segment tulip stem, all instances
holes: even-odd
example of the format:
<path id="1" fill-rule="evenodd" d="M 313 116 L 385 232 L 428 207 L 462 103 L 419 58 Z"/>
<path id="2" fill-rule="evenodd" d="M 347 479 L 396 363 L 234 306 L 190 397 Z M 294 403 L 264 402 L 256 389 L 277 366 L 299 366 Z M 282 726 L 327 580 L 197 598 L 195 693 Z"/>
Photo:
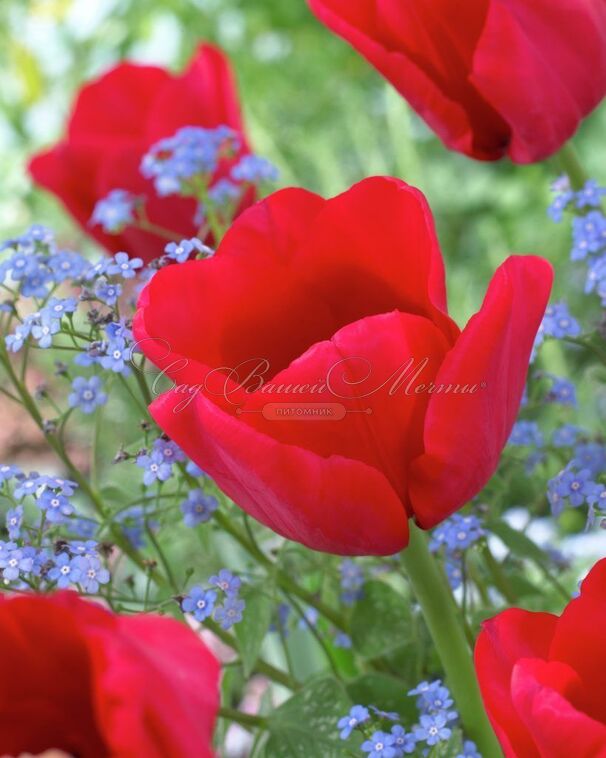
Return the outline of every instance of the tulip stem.
<path id="1" fill-rule="evenodd" d="M 425 535 L 410 521 L 410 543 L 402 555 L 402 562 L 445 671 L 447 681 L 456 703 L 466 735 L 475 742 L 481 754 L 491 758 L 500 758 L 502 752 L 484 709 L 469 647 L 459 616 L 458 610 L 444 574 L 430 552 Z"/>
<path id="2" fill-rule="evenodd" d="M 576 150 L 571 141 L 568 141 L 557 154 L 556 158 L 561 168 L 567 175 L 569 179 L 572 190 L 578 190 L 582 189 L 589 177 L 582 164 Z"/>

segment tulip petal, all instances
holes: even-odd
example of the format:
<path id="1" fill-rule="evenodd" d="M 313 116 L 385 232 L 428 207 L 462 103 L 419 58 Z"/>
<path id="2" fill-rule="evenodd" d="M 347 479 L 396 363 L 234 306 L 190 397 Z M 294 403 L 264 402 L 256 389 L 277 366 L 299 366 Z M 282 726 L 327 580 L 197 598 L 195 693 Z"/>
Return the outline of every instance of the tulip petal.
<path id="1" fill-rule="evenodd" d="M 93 143 L 98 142 L 105 144 L 109 141 L 116 141 L 120 144 L 130 141 L 138 142 L 145 138 L 146 123 L 159 90 L 171 80 L 171 75 L 162 68 L 125 62 L 116 66 L 82 88 L 74 104 L 68 126 L 68 138 L 70 142 L 82 142 L 89 145 L 89 149 L 94 150 Z"/>
<path id="2" fill-rule="evenodd" d="M 101 153 L 85 144 L 68 143 L 64 141 L 49 150 L 38 154 L 32 158 L 27 169 L 37 185 L 45 188 L 56 196 L 85 233 L 95 239 L 104 247 L 114 253 L 124 249 L 118 237 L 103 233 L 98 226 L 91 226 L 89 222 L 96 203 L 101 197 L 97 190 L 97 183 L 101 165 Z M 106 153 L 107 159 L 112 162 L 115 149 L 115 143 Z M 111 189 L 117 188 L 115 184 Z"/>
<path id="3" fill-rule="evenodd" d="M 481 309 L 467 324 L 455 346 L 446 357 L 435 382 L 446 385 L 469 385 L 478 387 L 474 393 L 445 392 L 433 395 L 428 407 L 425 425 L 425 453 L 412 463 L 410 483 L 412 507 L 418 522 L 423 528 L 430 528 L 450 515 L 481 490 L 495 471 L 519 409 L 533 342 L 545 310 L 552 283 L 552 268 L 545 260 L 531 256 L 512 256 L 498 269 L 491 282 Z"/>
<path id="4" fill-rule="evenodd" d="M 398 497 L 383 474 L 368 465 L 336 455 L 325 458 L 293 445 L 283 444 L 253 429 L 219 408 L 206 397 L 199 395 L 186 407 L 175 413 L 175 404 L 180 399 L 169 391 L 153 402 L 149 410 L 156 422 L 218 485 L 237 504 L 259 521 L 283 536 L 317 550 L 346 555 L 390 555 L 403 548 L 409 539 L 406 513 Z"/>
<path id="5" fill-rule="evenodd" d="M 530 612 L 514 608 L 503 612 L 483 624 L 475 646 L 475 666 L 486 710 L 507 758 L 539 758 L 540 754 L 529 731 L 513 705 L 511 693 L 511 682 L 514 665 L 521 658 L 547 658 L 549 647 L 558 619 L 552 614 Z"/>
<path id="6" fill-rule="evenodd" d="M 549 663 L 541 660 L 521 660 L 515 665 L 512 677 L 512 700 L 517 712 L 531 733 L 536 746 L 536 754 L 544 758 L 589 758 L 606 758 L 606 725 L 594 720 L 574 707 L 568 700 L 581 686 L 577 676 L 572 668 L 558 662 Z M 531 753 L 521 752 L 517 754 L 525 757 Z"/>
<path id="7" fill-rule="evenodd" d="M 606 558 L 594 565 L 586 580 L 582 584 L 580 596 L 571 600 L 561 615 L 550 650 L 550 658 L 568 663 L 577 673 L 583 684 L 583 696 L 577 705 L 585 712 L 597 720 L 606 723 L 606 703 L 603 696 L 603 689 L 606 678 L 606 650 L 604 644 L 604 630 L 606 626 Z"/>
<path id="8" fill-rule="evenodd" d="M 243 422 L 282 443 L 299 446 L 326 458 L 337 455 L 363 462 L 384 473 L 403 503 L 407 504 L 407 474 L 409 462 L 422 451 L 424 414 L 429 398 L 427 388 L 435 376 L 449 347 L 443 333 L 429 320 L 419 316 L 394 312 L 362 319 L 341 329 L 329 340 L 318 343 L 250 396 L 238 412 Z M 321 415 L 323 410 L 335 414 L 334 419 Z M 274 411 L 288 415 L 276 416 Z"/>
<path id="9" fill-rule="evenodd" d="M 107 755 L 107 745 L 98 730 L 89 692 L 93 692 L 93 677 L 85 640 L 76 618 L 63 601 L 61 592 L 52 600 L 43 596 L 15 597 L 0 601 L 0 755 L 40 754 L 51 746 L 75 755 Z"/>
<path id="10" fill-rule="evenodd" d="M 115 628 L 106 631 L 96 628 L 89 630 L 89 644 L 99 690 L 102 695 L 97 702 L 97 718 L 108 741 L 111 755 L 129 755 L 136 744 L 137 754 L 157 758 L 170 755 L 213 758 L 214 753 L 211 749 L 215 717 L 219 703 L 219 684 L 220 668 L 218 662 L 192 630 L 171 620 L 157 616 L 142 614 L 126 618 L 114 617 Z"/>
<path id="11" fill-rule="evenodd" d="M 517 163 L 527 163 L 542 160 L 560 148 L 575 132 L 580 120 L 602 100 L 606 91 L 606 5 L 600 0 L 534 0 L 530 3 L 513 0 L 491 1 L 483 34 L 479 40 L 470 79 L 509 124 L 512 134 L 509 155 Z"/>
<path id="12" fill-rule="evenodd" d="M 246 141 L 236 82 L 229 60 L 216 46 L 202 43 L 198 48 L 187 69 L 184 73 L 169 80 L 158 91 L 146 125 L 147 141 L 151 144 L 162 138 L 169 136 L 184 126 L 216 127 L 220 125 L 228 126 L 237 131 L 242 137 L 246 147 Z"/>
<path id="13" fill-rule="evenodd" d="M 457 5 L 454 21 L 447 14 L 455 8 L 451 3 L 441 3 L 442 7 L 432 14 L 432 22 L 428 22 L 429 4 L 402 3 L 397 0 L 377 4 L 376 0 L 308 0 L 316 16 L 332 30 L 347 41 L 359 52 L 399 91 L 449 148 L 482 160 L 497 160 L 505 154 L 510 135 L 509 127 L 478 91 L 470 85 L 465 69 L 461 67 L 461 43 L 452 44 L 459 35 L 463 40 L 477 33 L 477 22 L 485 13 L 486 0 L 476 0 L 463 6 Z M 457 20 L 461 24 L 455 35 L 450 31 Z M 436 25 L 441 40 L 435 39 Z"/>

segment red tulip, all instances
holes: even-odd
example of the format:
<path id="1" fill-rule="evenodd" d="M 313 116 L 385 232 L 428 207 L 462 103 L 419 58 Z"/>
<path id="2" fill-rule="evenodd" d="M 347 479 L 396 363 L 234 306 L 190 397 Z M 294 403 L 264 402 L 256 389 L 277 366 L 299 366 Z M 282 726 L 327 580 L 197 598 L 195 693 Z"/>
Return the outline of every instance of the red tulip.
<path id="1" fill-rule="evenodd" d="M 580 596 L 570 601 L 560 616 L 511 608 L 485 622 L 477 641 L 475 655 L 476 669 L 486 709 L 507 758 L 606 758 L 606 703 L 604 699 L 604 684 L 606 680 L 606 652 L 604 644 L 604 630 L 606 626 L 606 558 L 595 565 L 582 585 Z"/>
<path id="2" fill-rule="evenodd" d="M 174 388 L 155 400 L 150 409 L 159 426 L 244 510 L 282 535 L 313 548 L 339 554 L 391 554 L 408 544 L 408 517 L 414 516 L 421 527 L 432 527 L 476 495 L 495 470 L 520 404 L 532 344 L 547 302 L 552 278 L 551 265 L 537 257 L 510 257 L 496 273 L 480 311 L 461 332 L 447 314 L 443 265 L 429 208 L 421 192 L 394 178 L 369 178 L 330 201 L 299 188 L 279 191 L 246 211 L 227 233 L 214 258 L 160 269 L 142 294 L 133 329 L 143 351 L 173 381 Z"/>
<path id="3" fill-rule="evenodd" d="M 601 0 L 464 0 L 309 0 L 312 10 L 323 23 L 348 42 L 385 76 L 444 142 L 447 147 L 480 160 L 495 160 L 507 155 L 517 164 L 540 161 L 559 149 L 575 132 L 581 120 L 590 113 L 606 94 L 606 4 Z"/>
<path id="4" fill-rule="evenodd" d="M 197 231 L 193 220 L 197 204 L 192 198 L 157 197 L 152 182 L 143 178 L 139 170 L 141 159 L 151 145 L 186 126 L 214 127 L 225 124 L 240 133 L 246 151 L 246 144 L 235 82 L 229 62 L 221 51 L 211 45 L 201 45 L 185 72 L 177 77 L 159 67 L 121 63 L 97 80 L 84 86 L 76 99 L 68 125 L 66 137 L 53 148 L 34 157 L 28 167 L 34 181 L 57 196 L 86 233 L 93 237 L 112 253 L 124 250 L 147 261 L 160 256 L 168 240 L 154 234 L 131 227 L 116 235 L 109 235 L 89 223 L 95 204 L 113 189 L 122 189 L 147 197 L 146 212 L 150 222 L 174 231 L 184 238 L 193 237 Z"/>
<path id="5" fill-rule="evenodd" d="M 62 592 L 49 596 L 29 595 L 0 600 L 0 755 L 38 754 L 53 748 L 83 758 L 168 758 L 210 758 L 214 755 L 211 745 L 214 723 L 219 704 L 218 683 L 220 666 L 198 637 L 188 628 L 171 619 L 145 614 L 127 617 L 113 614 L 94 603 L 85 601 L 72 592 Z"/>

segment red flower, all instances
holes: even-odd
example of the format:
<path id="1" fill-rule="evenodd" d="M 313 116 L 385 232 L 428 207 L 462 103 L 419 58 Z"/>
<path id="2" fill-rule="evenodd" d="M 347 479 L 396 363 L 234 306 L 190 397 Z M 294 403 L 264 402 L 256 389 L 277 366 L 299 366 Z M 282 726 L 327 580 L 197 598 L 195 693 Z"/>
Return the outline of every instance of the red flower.
<path id="1" fill-rule="evenodd" d="M 580 596 L 569 603 L 560 616 L 511 608 L 485 622 L 477 641 L 475 655 L 477 673 L 486 709 L 507 758 L 606 758 L 606 702 L 604 698 L 604 687 L 606 680 L 606 650 L 604 644 L 604 630 L 606 626 L 606 558 L 597 563 L 583 583 Z"/>
<path id="2" fill-rule="evenodd" d="M 159 67 L 121 63 L 97 80 L 84 86 L 77 97 L 68 125 L 66 137 L 53 148 L 34 157 L 28 167 L 34 181 L 57 196 L 86 233 L 97 240 L 111 253 L 124 250 L 147 261 L 160 256 L 168 240 L 132 227 L 117 235 L 108 235 L 89 223 L 96 203 L 115 188 L 147 196 L 146 211 L 151 222 L 177 232 L 184 238 L 193 237 L 197 231 L 193 220 L 196 210 L 196 200 L 174 196 L 161 198 L 156 195 L 152 182 L 141 177 L 139 168 L 142 157 L 151 145 L 186 126 L 215 127 L 224 124 L 238 131 L 247 151 L 235 82 L 228 60 L 221 51 L 211 45 L 201 45 L 183 75 L 175 76 Z"/>
<path id="3" fill-rule="evenodd" d="M 405 0 L 309 0 L 312 10 L 323 23 L 346 40 L 384 75 L 449 147 L 479 160 L 495 160 L 507 155 L 517 164 L 542 160 L 559 149 L 606 94 L 606 4 L 599 0 Z"/>
<path id="4" fill-rule="evenodd" d="M 391 554 L 407 545 L 409 515 L 427 529 L 444 519 L 477 493 L 493 473 L 517 413 L 533 340 L 546 306 L 552 278 L 551 265 L 537 257 L 510 257 L 496 273 L 481 309 L 461 333 L 447 314 L 443 265 L 430 212 L 422 193 L 396 179 L 370 178 L 330 201 L 299 188 L 280 191 L 246 211 L 227 233 L 214 258 L 159 270 L 141 296 L 133 329 L 143 351 L 178 386 L 155 400 L 150 409 L 159 426 L 242 508 L 278 533 L 315 549 L 341 554 Z M 254 377 L 242 381 L 262 359 Z"/>
<path id="5" fill-rule="evenodd" d="M 71 592 L 61 592 L 50 596 L 30 595 L 0 600 L 0 755 L 38 754 L 52 747 L 83 758 L 134 758 L 139 755 L 148 758 L 212 758 L 211 743 L 214 723 L 219 704 L 218 683 L 220 665 L 191 630 L 173 620 L 145 614 L 130 617 L 115 615 Z"/>

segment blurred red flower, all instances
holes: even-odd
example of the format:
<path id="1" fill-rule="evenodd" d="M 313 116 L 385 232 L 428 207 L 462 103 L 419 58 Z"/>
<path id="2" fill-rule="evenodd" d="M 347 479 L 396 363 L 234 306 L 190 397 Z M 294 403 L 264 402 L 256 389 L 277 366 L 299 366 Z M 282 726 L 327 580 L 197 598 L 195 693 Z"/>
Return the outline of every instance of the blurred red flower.
<path id="1" fill-rule="evenodd" d="M 212 735 L 219 702 L 219 664 L 193 631 L 173 620 L 153 615 L 120 616 L 109 612 L 97 604 L 83 600 L 75 593 L 67 591 L 45 596 L 33 594 L 0 599 L 0 755 L 37 754 L 52 748 L 85 758 L 115 757 L 178 758 L 212 758 Z"/>
<path id="2" fill-rule="evenodd" d="M 385 76 L 444 142 L 446 146 L 479 160 L 495 160 L 507 155 L 516 163 L 538 162 L 555 152 L 574 134 L 580 122 L 606 95 L 606 3 L 596 0 L 444 0 L 309 0 L 312 10 L 323 23 L 348 42 Z"/>
<path id="3" fill-rule="evenodd" d="M 96 239 L 110 252 L 124 251 L 147 262 L 161 255 L 168 239 L 130 226 L 118 235 L 109 235 L 89 223 L 96 203 L 116 188 L 147 196 L 146 213 L 152 223 L 178 233 L 183 238 L 193 237 L 197 230 L 194 220 L 196 200 L 176 196 L 158 197 L 151 181 L 144 179 L 140 172 L 141 159 L 153 144 L 188 125 L 209 128 L 225 125 L 239 133 L 242 144 L 241 156 L 248 151 L 233 72 L 225 55 L 216 47 L 206 44 L 200 46 L 185 71 L 178 77 L 161 68 L 124 62 L 118 65 L 80 90 L 70 116 L 65 137 L 54 147 L 33 157 L 28 168 L 34 181 L 57 196 L 86 233 Z M 250 203 L 253 199 L 248 192 L 244 201 Z"/>
<path id="4" fill-rule="evenodd" d="M 506 610 L 484 623 L 477 641 L 475 655 L 476 669 L 486 709 L 507 758 L 606 758 L 606 702 L 604 698 L 604 683 L 606 679 L 606 653 L 604 645 L 604 629 L 606 625 L 606 558 L 596 564 L 582 584 L 580 596 L 570 601 L 560 616 L 514 608 Z"/>
<path id="5" fill-rule="evenodd" d="M 443 264 L 430 211 L 423 194 L 397 179 L 374 177 L 329 200 L 301 189 L 281 190 L 246 211 L 236 220 L 213 258 L 160 269 L 142 294 L 133 328 L 141 349 L 173 382 L 175 387 L 155 400 L 150 409 L 157 423 L 242 508 L 278 533 L 315 549 L 340 554 L 391 554 L 407 545 L 409 516 L 425 528 L 433 527 L 478 493 L 493 473 L 518 411 L 533 341 L 546 306 L 553 276 L 549 263 L 533 256 L 510 257 L 495 274 L 481 309 L 461 332 L 447 314 Z"/>

